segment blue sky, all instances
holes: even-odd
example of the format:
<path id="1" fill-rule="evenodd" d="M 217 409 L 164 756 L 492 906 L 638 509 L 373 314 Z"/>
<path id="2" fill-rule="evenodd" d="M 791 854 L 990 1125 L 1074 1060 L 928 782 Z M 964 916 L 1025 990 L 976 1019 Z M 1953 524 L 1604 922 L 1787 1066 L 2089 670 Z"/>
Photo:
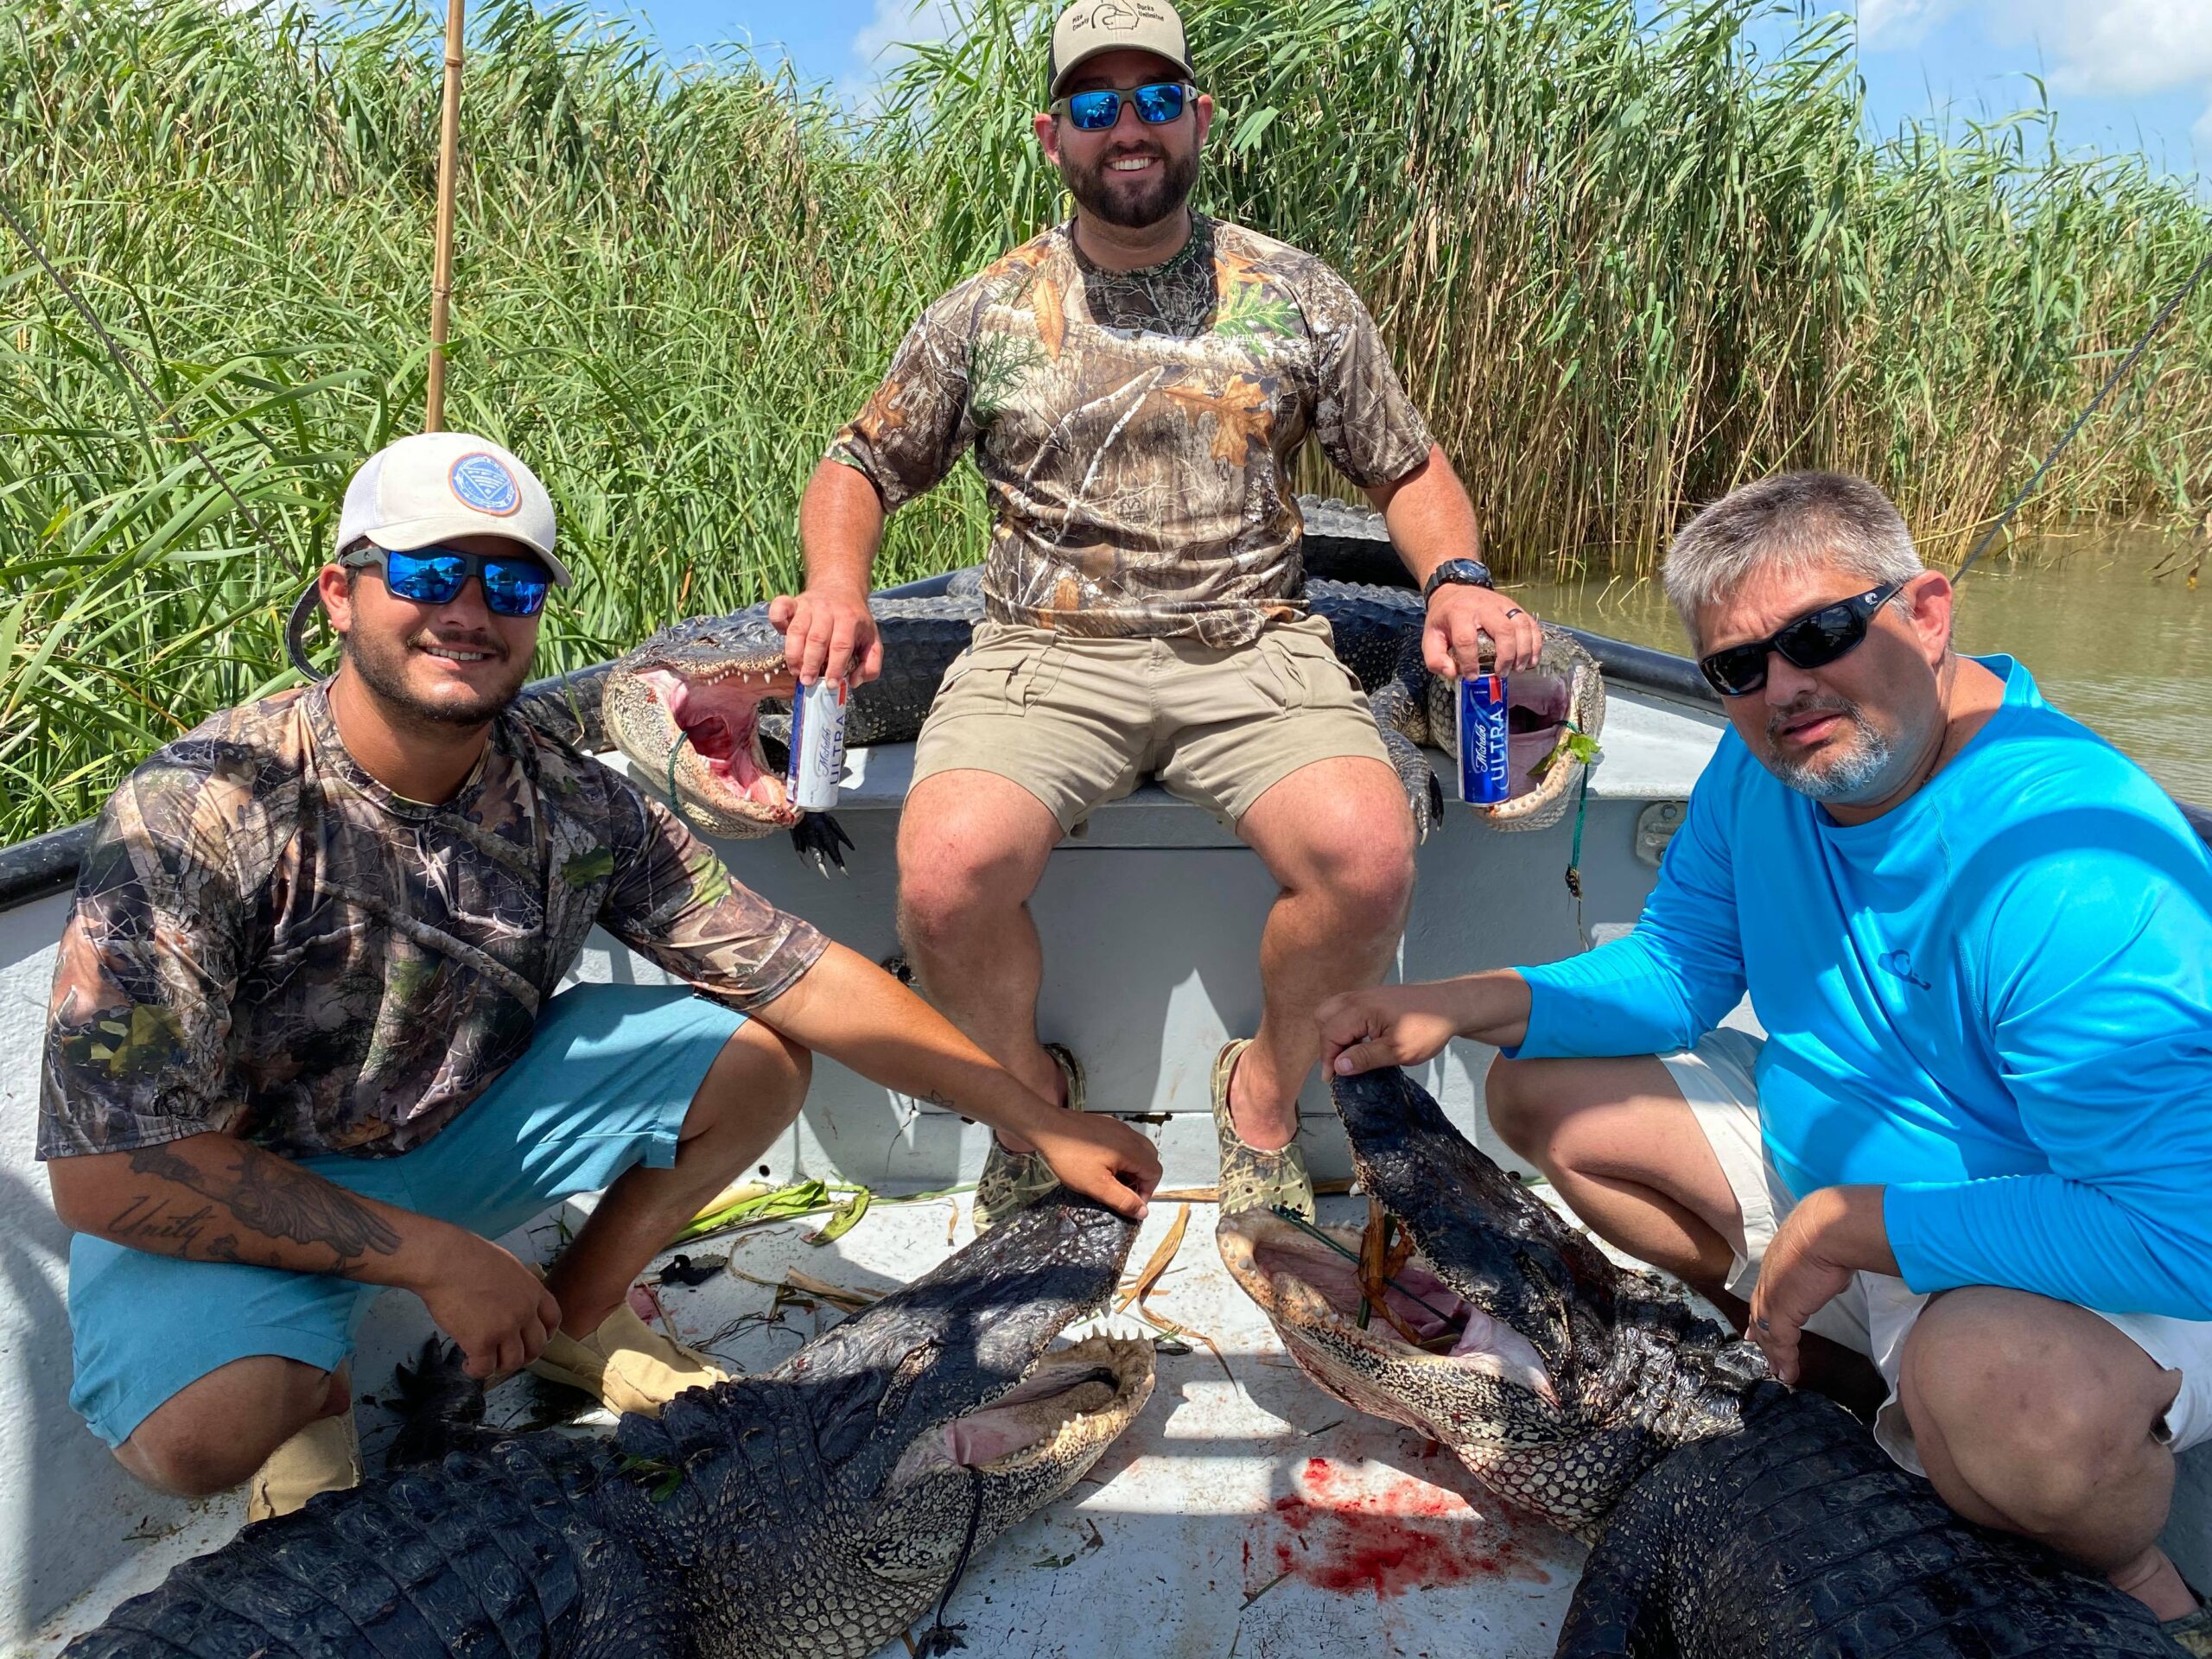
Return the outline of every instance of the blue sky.
<path id="1" fill-rule="evenodd" d="M 2026 75 L 2042 75 L 2060 117 L 2060 138 L 2071 146 L 2112 150 L 2142 149 L 2173 173 L 2212 175 L 2212 0 L 1847 0 L 1857 16 L 1871 106 L 1878 124 L 1944 109 L 1963 115 L 2005 113 L 2033 99 Z M 677 60 L 702 44 L 747 42 L 764 57 L 786 57 L 804 77 L 860 96 L 900 41 L 942 34 L 947 9 L 940 0 L 631 0 Z"/>

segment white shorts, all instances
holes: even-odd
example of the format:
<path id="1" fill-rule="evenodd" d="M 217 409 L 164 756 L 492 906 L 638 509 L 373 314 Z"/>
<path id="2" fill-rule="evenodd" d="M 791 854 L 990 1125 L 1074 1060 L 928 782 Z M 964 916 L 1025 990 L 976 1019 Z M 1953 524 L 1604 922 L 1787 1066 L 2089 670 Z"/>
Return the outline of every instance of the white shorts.
<path id="1" fill-rule="evenodd" d="M 1726 1026 L 1709 1033 L 1689 1050 L 1661 1057 L 1717 1157 L 1738 1205 L 1745 1234 L 1744 1249 L 1734 1256 L 1726 1288 L 1748 1301 L 1765 1250 L 1796 1200 L 1766 1155 L 1761 1128 L 1754 1071 L 1763 1039 Z M 1896 1389 L 1906 1336 L 1930 1298 L 1912 1292 L 1895 1275 L 1860 1272 L 1843 1292 L 1809 1319 L 1805 1328 L 1871 1357 L 1890 1389 L 1873 1425 L 1877 1440 L 1895 1461 L 1915 1474 L 1925 1474 Z M 2159 1433 L 2177 1453 L 2212 1436 L 2212 1322 L 2091 1310 L 2133 1340 L 2163 1369 L 2179 1370 L 2183 1381 Z"/>

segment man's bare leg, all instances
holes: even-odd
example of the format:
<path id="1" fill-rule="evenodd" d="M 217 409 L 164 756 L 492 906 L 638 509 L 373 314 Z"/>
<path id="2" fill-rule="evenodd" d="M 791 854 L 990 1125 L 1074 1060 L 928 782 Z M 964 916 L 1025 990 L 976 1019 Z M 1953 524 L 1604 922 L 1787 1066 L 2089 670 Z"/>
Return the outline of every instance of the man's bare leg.
<path id="1" fill-rule="evenodd" d="M 229 1362 L 185 1387 L 150 1414 L 114 1453 L 131 1475 L 150 1486 L 183 1497 L 207 1497 L 238 1486 L 254 1475 L 277 1448 L 312 1422 L 351 1410 L 352 1402 L 347 1368 L 331 1372 L 283 1357 L 259 1354 Z"/>
<path id="2" fill-rule="evenodd" d="M 913 785 L 902 814 L 899 838 L 899 930 L 922 991 L 947 1019 L 1024 1084 L 1047 1101 L 1065 1101 L 1064 1078 L 1039 1039 L 1034 1014 L 1043 972 L 1042 945 L 1027 903 L 1062 833 L 1051 811 L 1027 790 L 996 774 L 972 769 L 937 773 Z M 1017 1154 L 1033 1149 L 1018 1137 L 1001 1135 L 1001 1145 Z"/>
<path id="3" fill-rule="evenodd" d="M 2183 1617 L 2196 1605 L 2180 1575 L 2156 1543 L 2169 1516 L 2175 1472 L 2174 1455 L 2154 1433 L 2180 1389 L 2181 1374 L 2162 1369 L 2132 1338 L 2090 1311 L 2029 1293 L 1977 1286 L 1946 1293 L 1929 1304 L 1907 1336 L 1900 1367 L 1899 1396 L 1929 1478 L 1947 1503 L 1970 1521 L 2033 1537 L 2134 1595 L 2161 1619 Z"/>
<path id="4" fill-rule="evenodd" d="M 1349 756 L 1308 764 L 1269 787 L 1237 824 L 1238 833 L 1260 855 L 1281 889 L 1267 918 L 1259 955 L 1264 1007 L 1258 1032 L 1238 1061 L 1230 1085 L 1231 1116 L 1238 1135 L 1256 1150 L 1279 1151 L 1296 1135 L 1296 1096 L 1321 1053 L 1316 1010 L 1330 996 L 1376 984 L 1389 968 L 1404 926 L 1414 880 L 1414 827 L 1400 779 L 1380 761 Z"/>
<path id="5" fill-rule="evenodd" d="M 1484 1090 L 1491 1122 L 1509 1147 L 1542 1171 L 1577 1216 L 1616 1249 L 1683 1280 L 1743 1331 L 1750 1316 L 1747 1304 L 1725 1288 L 1733 1257 L 1744 1246 L 1743 1218 L 1719 1161 L 1665 1065 L 1655 1056 L 1616 1058 L 1495 1060 Z M 1866 1418 L 1888 1392 L 1869 1360 L 1817 1334 L 1806 1333 L 1802 1351 L 1804 1382 Z"/>
<path id="6" fill-rule="evenodd" d="M 588 1220 L 547 1273 L 547 1286 L 562 1309 L 562 1331 L 580 1339 L 593 1333 L 625 1298 L 639 1274 L 702 1207 L 751 1166 L 798 1115 L 810 1080 L 811 1056 L 757 1020 L 748 1020 L 725 1043 L 695 1094 L 681 1128 L 674 1166 L 664 1170 L 633 1166 L 608 1187 Z"/>

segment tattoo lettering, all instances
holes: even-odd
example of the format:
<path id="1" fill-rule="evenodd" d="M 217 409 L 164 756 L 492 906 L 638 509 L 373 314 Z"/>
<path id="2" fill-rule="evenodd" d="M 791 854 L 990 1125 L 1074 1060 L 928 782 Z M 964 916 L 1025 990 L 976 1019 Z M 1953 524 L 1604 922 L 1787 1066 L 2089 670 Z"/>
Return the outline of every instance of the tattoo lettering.
<path id="1" fill-rule="evenodd" d="M 333 1184 L 294 1168 L 282 1158 L 241 1144 L 227 1179 L 204 1170 L 166 1145 L 132 1148 L 128 1158 L 132 1170 L 186 1188 L 226 1209 L 237 1221 L 269 1238 L 327 1246 L 334 1253 L 340 1271 L 369 1254 L 392 1255 L 401 1243 L 397 1233 L 358 1198 Z M 110 1224 L 153 1244 L 167 1241 L 178 1247 L 168 1253 L 191 1254 L 189 1247 L 215 1217 L 213 1206 L 180 1216 L 166 1214 L 168 1201 L 148 1193 L 137 1198 Z M 238 1236 L 226 1233 L 207 1245 L 205 1254 L 213 1260 L 241 1261 Z"/>
<path id="2" fill-rule="evenodd" d="M 207 1205 L 188 1211 L 176 1211 L 164 1199 L 148 1194 L 140 1194 L 109 1221 L 106 1230 L 107 1236 L 140 1247 L 171 1245 L 175 1249 L 157 1253 L 189 1254 L 189 1249 L 215 1215 L 214 1206 Z"/>

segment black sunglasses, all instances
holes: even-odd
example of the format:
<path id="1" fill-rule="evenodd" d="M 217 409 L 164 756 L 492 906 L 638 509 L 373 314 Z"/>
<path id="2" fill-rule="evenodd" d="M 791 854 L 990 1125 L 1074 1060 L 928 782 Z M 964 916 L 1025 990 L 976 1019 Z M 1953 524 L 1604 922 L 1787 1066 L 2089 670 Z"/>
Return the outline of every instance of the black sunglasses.
<path id="1" fill-rule="evenodd" d="M 367 543 L 342 556 L 341 568 L 378 569 L 391 594 L 416 603 L 445 604 L 456 597 L 472 575 L 480 581 L 488 610 L 511 618 L 534 615 L 542 611 L 553 581 L 550 569 L 537 560 L 526 555 L 483 555 L 435 545 L 404 551 L 387 550 Z"/>
<path id="2" fill-rule="evenodd" d="M 1077 129 L 1087 131 L 1108 130 L 1117 124 L 1124 99 L 1133 104 L 1141 122 L 1149 124 L 1163 124 L 1175 120 L 1184 112 L 1188 95 L 1196 89 L 1188 82 L 1166 82 L 1144 85 L 1128 92 L 1111 89 L 1087 90 L 1062 98 L 1051 104 L 1048 113 L 1065 113 Z"/>
<path id="3" fill-rule="evenodd" d="M 1723 697 L 1739 697 L 1756 692 L 1767 683 L 1767 653 L 1777 651 L 1787 662 L 1802 670 L 1815 670 L 1840 659 L 1863 642 L 1874 613 L 1902 588 L 1903 582 L 1893 582 L 1875 589 L 1812 610 L 1786 623 L 1766 639 L 1731 646 L 1700 658 L 1698 665 L 1707 681 Z"/>

